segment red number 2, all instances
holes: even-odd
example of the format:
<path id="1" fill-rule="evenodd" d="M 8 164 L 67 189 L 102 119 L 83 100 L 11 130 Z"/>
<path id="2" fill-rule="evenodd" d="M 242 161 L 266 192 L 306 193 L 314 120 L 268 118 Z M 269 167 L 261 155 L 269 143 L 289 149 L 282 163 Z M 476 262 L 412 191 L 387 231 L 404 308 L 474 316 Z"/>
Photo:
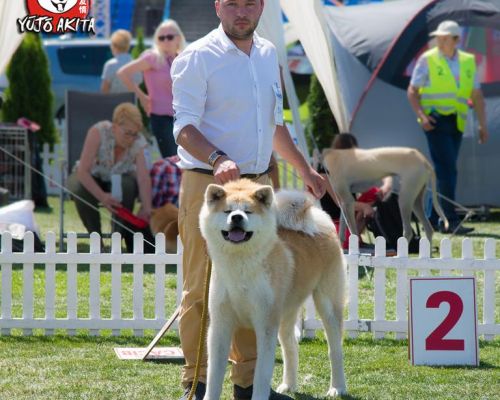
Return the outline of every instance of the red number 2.
<path id="1" fill-rule="evenodd" d="M 447 291 L 442 291 L 432 294 L 428 299 L 426 305 L 427 308 L 439 308 L 444 301 L 450 305 L 449 313 L 439 326 L 427 337 L 425 342 L 426 346 L 426 350 L 464 350 L 464 340 L 458 339 L 443 339 L 447 334 L 455 325 L 461 317 L 463 310 L 463 302 L 459 295 L 453 292 Z"/>

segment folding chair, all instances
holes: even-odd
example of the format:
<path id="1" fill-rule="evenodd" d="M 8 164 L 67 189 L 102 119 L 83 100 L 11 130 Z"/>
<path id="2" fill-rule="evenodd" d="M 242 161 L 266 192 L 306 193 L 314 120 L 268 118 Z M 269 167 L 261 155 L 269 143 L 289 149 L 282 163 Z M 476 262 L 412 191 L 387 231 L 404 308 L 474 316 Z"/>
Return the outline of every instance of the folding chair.
<path id="1" fill-rule="evenodd" d="M 66 93 L 65 112 L 66 116 L 66 124 L 64 132 L 63 141 L 64 156 L 61 165 L 61 172 L 62 186 L 66 187 L 67 178 L 80 156 L 87 133 L 89 128 L 96 123 L 103 120 L 112 120 L 113 111 L 116 106 L 124 102 L 137 103 L 133 92 L 123 93 L 104 94 L 96 92 L 85 92 L 68 90 Z M 64 209 L 65 191 L 61 188 L 60 195 L 60 239 L 59 246 L 62 251 L 63 245 L 66 234 L 64 230 Z M 89 237 L 89 233 L 79 233 L 76 237 Z"/>

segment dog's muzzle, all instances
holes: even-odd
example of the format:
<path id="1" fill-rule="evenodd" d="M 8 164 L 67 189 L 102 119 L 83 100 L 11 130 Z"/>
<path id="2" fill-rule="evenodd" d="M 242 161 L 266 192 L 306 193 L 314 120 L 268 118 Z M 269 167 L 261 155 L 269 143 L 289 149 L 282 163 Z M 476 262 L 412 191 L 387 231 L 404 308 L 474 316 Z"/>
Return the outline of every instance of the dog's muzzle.
<path id="1" fill-rule="evenodd" d="M 230 213 L 227 218 L 227 224 L 229 227 L 228 231 L 222 230 L 221 232 L 224 239 L 233 243 L 241 243 L 249 240 L 252 236 L 253 232 L 246 231 L 245 227 L 248 220 L 248 216 L 241 210 L 237 210 Z"/>

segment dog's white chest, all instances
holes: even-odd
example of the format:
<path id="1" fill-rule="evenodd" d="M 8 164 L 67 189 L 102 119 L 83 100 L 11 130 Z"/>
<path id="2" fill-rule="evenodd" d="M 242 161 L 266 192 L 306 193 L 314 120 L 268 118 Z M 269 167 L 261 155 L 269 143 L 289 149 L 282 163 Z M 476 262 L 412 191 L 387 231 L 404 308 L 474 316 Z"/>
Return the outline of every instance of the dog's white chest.
<path id="1" fill-rule="evenodd" d="M 237 319 L 239 324 L 246 327 L 254 327 L 255 321 L 261 319 L 263 314 L 267 314 L 274 303 L 275 297 L 269 280 L 267 274 L 261 274 L 258 276 L 250 276 L 244 274 L 223 274 L 223 276 L 217 275 L 216 278 L 217 282 L 213 287 L 218 287 L 217 291 L 224 294 L 220 301 L 227 302 L 234 315 Z M 241 277 L 236 280 L 236 276 Z"/>

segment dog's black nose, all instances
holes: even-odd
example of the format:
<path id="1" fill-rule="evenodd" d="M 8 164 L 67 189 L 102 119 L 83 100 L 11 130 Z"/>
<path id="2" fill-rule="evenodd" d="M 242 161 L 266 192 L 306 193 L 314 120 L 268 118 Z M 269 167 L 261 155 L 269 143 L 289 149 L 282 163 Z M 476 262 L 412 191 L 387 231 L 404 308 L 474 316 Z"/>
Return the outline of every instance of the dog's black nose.
<path id="1" fill-rule="evenodd" d="M 231 217 L 231 223 L 236 224 L 238 224 L 242 222 L 243 220 L 243 216 L 240 214 L 233 214 Z"/>

